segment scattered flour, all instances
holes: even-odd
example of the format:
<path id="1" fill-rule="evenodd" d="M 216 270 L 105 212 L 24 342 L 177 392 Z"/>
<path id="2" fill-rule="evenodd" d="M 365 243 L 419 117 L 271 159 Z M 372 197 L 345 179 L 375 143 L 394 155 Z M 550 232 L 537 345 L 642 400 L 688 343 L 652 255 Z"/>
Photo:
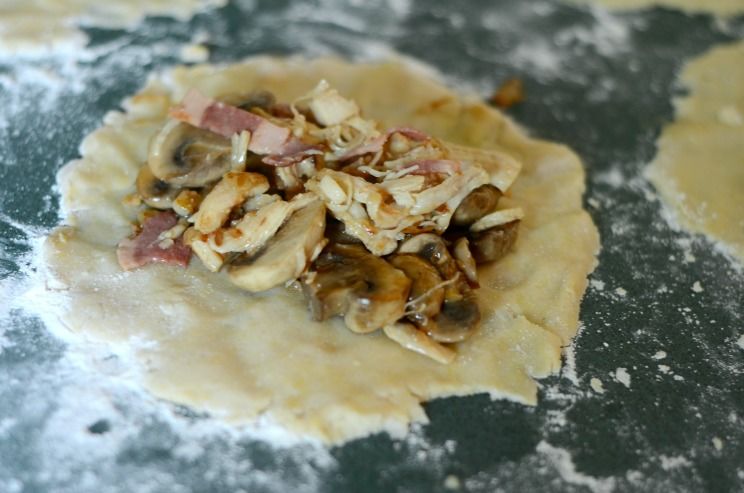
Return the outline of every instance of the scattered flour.
<path id="1" fill-rule="evenodd" d="M 658 369 L 661 373 L 668 374 L 671 372 L 671 368 L 667 365 L 660 364 L 659 366 L 658 364 Z"/>
<path id="2" fill-rule="evenodd" d="M 599 394 L 603 394 L 605 393 L 605 389 L 604 388 L 601 380 L 595 377 L 593 377 L 590 381 L 590 385 L 591 387 L 594 391 L 595 392 Z"/>
<path id="3" fill-rule="evenodd" d="M 659 460 L 660 458 L 661 465 L 664 470 L 667 471 L 679 468 L 692 466 L 692 463 L 688 459 L 681 455 L 677 456 L 672 456 L 660 455 Z"/>
<path id="4" fill-rule="evenodd" d="M 81 26 L 109 28 L 133 28 L 147 15 L 167 15 L 184 21 L 189 19 L 195 12 L 224 5 L 227 0 L 110 0 L 103 2 L 92 0 L 58 0 L 54 2 L 15 2 L 11 1 L 10 7 L 3 6 L 3 13 L 0 17 L 0 58 L 11 56 L 34 57 L 43 57 L 62 54 L 69 57 L 75 57 L 89 41 L 88 36 L 79 29 Z"/>
<path id="5" fill-rule="evenodd" d="M 574 385 L 578 387 L 579 385 L 579 381 L 576 369 L 575 344 L 575 340 L 571 343 L 563 348 L 564 364 L 561 370 L 561 375 L 568 380 Z M 581 322 L 577 334 L 577 338 L 583 329 Z"/>
<path id="6" fill-rule="evenodd" d="M 555 447 L 544 440 L 538 443 L 536 450 L 540 453 L 544 455 L 559 472 L 563 480 L 572 485 L 585 486 L 595 493 L 599 493 L 612 492 L 616 486 L 614 478 L 597 478 L 578 472 L 570 454 L 567 450 Z"/>
<path id="7" fill-rule="evenodd" d="M 615 293 L 619 296 L 624 297 L 627 295 L 627 291 L 623 288 L 621 287 L 619 287 L 615 289 Z"/>
<path id="8" fill-rule="evenodd" d="M 597 291 L 604 291 L 605 287 L 605 282 L 597 279 L 590 279 L 590 284 L 591 288 Z"/>
<path id="9" fill-rule="evenodd" d="M 453 475 L 448 475 L 445 479 L 443 485 L 446 489 L 451 490 L 459 490 L 461 487 L 461 481 L 457 476 Z"/>
<path id="10" fill-rule="evenodd" d="M 202 63 L 208 61 L 210 52 L 206 46 L 202 44 L 192 43 L 193 44 L 184 45 L 180 51 L 180 59 L 186 63 Z"/>
<path id="11" fill-rule="evenodd" d="M 744 349 L 744 334 L 742 334 L 735 343 L 742 349 Z"/>
<path id="12" fill-rule="evenodd" d="M 699 281 L 695 281 L 692 286 L 691 289 L 692 291 L 696 293 L 700 293 L 703 292 L 703 288 L 700 282 Z"/>
<path id="13" fill-rule="evenodd" d="M 723 449 L 724 443 L 722 439 L 718 437 L 713 437 L 712 439 L 712 443 L 714 447 L 717 451 L 719 451 Z"/>
<path id="14" fill-rule="evenodd" d="M 667 353 L 665 351 L 661 350 L 659 350 L 651 357 L 656 360 L 660 360 L 665 358 L 667 357 Z"/>
<path id="15" fill-rule="evenodd" d="M 626 368 L 620 367 L 615 370 L 614 377 L 617 381 L 623 384 L 626 388 L 630 388 L 631 381 L 631 377 Z"/>

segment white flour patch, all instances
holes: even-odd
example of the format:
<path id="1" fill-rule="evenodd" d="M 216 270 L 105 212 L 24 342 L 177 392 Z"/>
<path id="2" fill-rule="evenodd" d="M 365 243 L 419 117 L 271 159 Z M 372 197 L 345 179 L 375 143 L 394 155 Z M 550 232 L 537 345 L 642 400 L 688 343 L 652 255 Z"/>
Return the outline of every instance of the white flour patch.
<path id="1" fill-rule="evenodd" d="M 691 289 L 692 291 L 696 293 L 700 293 L 703 292 L 703 288 L 700 282 L 699 281 L 695 281 L 692 286 Z"/>
<path id="2" fill-rule="evenodd" d="M 614 478 L 597 478 L 578 472 L 570 454 L 567 450 L 561 448 L 557 448 L 545 441 L 540 441 L 535 449 L 545 456 L 552 465 L 557 469 L 563 480 L 570 484 L 580 486 L 585 486 L 595 493 L 599 493 L 612 492 L 615 488 L 615 482 Z"/>
<path id="3" fill-rule="evenodd" d="M 599 394 L 604 394 L 605 390 L 603 384 L 601 380 L 595 377 L 593 377 L 590 381 L 590 385 L 591 387 L 594 391 L 595 392 Z"/>
<path id="4" fill-rule="evenodd" d="M 89 40 L 87 35 L 78 28 L 82 26 L 112 29 L 133 28 L 148 15 L 170 16 L 183 21 L 187 20 L 196 12 L 224 5 L 227 0 L 110 0 L 103 2 L 92 0 L 59 0 L 50 3 L 28 2 L 16 2 L 8 8 L 3 8 L 3 14 L 0 18 L 0 31 L 3 35 L 0 39 L 0 59 L 11 56 L 33 58 L 63 55 L 69 58 L 75 58 Z"/>
<path id="5" fill-rule="evenodd" d="M 667 353 L 665 351 L 661 350 L 659 350 L 651 357 L 656 360 L 660 360 L 665 358 L 667 357 Z"/>
<path id="6" fill-rule="evenodd" d="M 629 50 L 629 26 L 618 17 L 601 8 L 592 8 L 595 22 L 591 27 L 574 28 L 558 32 L 554 40 L 559 47 L 569 47 L 575 43 L 579 43 L 595 47 L 597 52 L 605 56 L 611 56 Z"/>
<path id="7" fill-rule="evenodd" d="M 744 334 L 742 334 L 735 343 L 742 349 L 744 349 Z"/>
<path id="8" fill-rule="evenodd" d="M 576 367 L 575 346 L 575 342 L 573 342 L 563 348 L 564 361 L 564 365 L 561 371 L 561 375 L 568 380 L 574 385 L 578 387 L 579 385 L 579 380 L 577 374 Z M 579 331 L 577 333 L 577 338 L 583 328 L 580 323 Z"/>
<path id="9" fill-rule="evenodd" d="M 621 297 L 625 297 L 627 295 L 627 291 L 623 288 L 621 287 L 619 287 L 615 289 L 615 293 L 619 296 Z"/>
<path id="10" fill-rule="evenodd" d="M 605 287 L 605 282 L 597 279 L 590 279 L 589 284 L 591 288 L 597 291 L 604 291 Z"/>
<path id="11" fill-rule="evenodd" d="M 669 471 L 675 469 L 692 466 L 692 463 L 688 459 L 681 455 L 677 456 L 672 456 L 660 455 L 659 459 L 662 467 L 665 471 Z"/>
<path id="12" fill-rule="evenodd" d="M 718 437 L 713 437 L 711 441 L 714 447 L 717 451 L 721 451 L 723 449 L 724 443 L 722 439 Z"/>
<path id="13" fill-rule="evenodd" d="M 630 388 L 631 381 L 631 377 L 626 368 L 620 367 L 615 370 L 614 375 L 615 380 L 623 384 L 626 388 Z"/>

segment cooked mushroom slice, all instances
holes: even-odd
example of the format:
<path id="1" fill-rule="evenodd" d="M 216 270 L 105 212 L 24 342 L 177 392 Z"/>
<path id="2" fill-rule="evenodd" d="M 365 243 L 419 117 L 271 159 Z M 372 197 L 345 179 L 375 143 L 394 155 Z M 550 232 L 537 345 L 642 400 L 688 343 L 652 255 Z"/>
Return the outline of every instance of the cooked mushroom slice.
<path id="1" fill-rule="evenodd" d="M 524 211 L 519 207 L 512 207 L 514 208 L 503 209 L 492 212 L 479 219 L 468 228 L 472 232 L 479 232 L 517 220 L 524 218 Z"/>
<path id="2" fill-rule="evenodd" d="M 386 326 L 383 329 L 387 337 L 401 345 L 402 347 L 426 356 L 442 364 L 449 364 L 456 358 L 456 352 L 452 349 L 436 342 L 424 333 L 410 324 L 401 322 Z"/>
<path id="3" fill-rule="evenodd" d="M 148 165 L 145 165 L 141 167 L 136 180 L 136 185 L 138 196 L 149 206 L 158 209 L 168 209 L 172 207 L 174 199 L 179 195 L 179 188 L 168 183 L 154 176 Z"/>
<path id="4" fill-rule="evenodd" d="M 476 262 L 480 264 L 495 261 L 506 255 L 510 250 L 516 241 L 519 223 L 521 221 L 517 220 L 504 224 L 479 232 L 473 232 L 469 234 L 470 244 L 470 249 Z"/>
<path id="5" fill-rule="evenodd" d="M 316 200 L 293 213 L 285 223 L 259 253 L 253 256 L 241 256 L 235 259 L 227 271 L 232 282 L 242 288 L 252 292 L 259 292 L 275 287 L 300 276 L 323 240 L 323 234 L 325 226 L 325 207 L 321 201 Z"/>
<path id="6" fill-rule="evenodd" d="M 230 93 L 220 96 L 216 99 L 223 103 L 238 107 L 244 110 L 249 111 L 254 108 L 260 108 L 264 110 L 269 110 L 276 102 L 275 96 L 270 91 L 259 89 L 253 91 Z"/>
<path id="7" fill-rule="evenodd" d="M 470 250 L 468 238 L 462 237 L 455 241 L 453 250 L 454 256 L 460 269 L 465 275 L 471 287 L 478 287 L 477 271 L 476 266 L 476 262 Z"/>
<path id="8" fill-rule="evenodd" d="M 302 284 L 304 292 L 314 319 L 320 321 L 336 315 L 343 315 L 347 327 L 354 332 L 363 333 L 371 332 L 393 323 L 404 316 L 405 306 L 411 283 L 404 273 L 393 267 L 383 259 L 370 253 L 362 245 L 332 244 L 318 258 L 313 264 L 312 270 L 304 276 Z"/>
<path id="9" fill-rule="evenodd" d="M 475 295 L 463 278 L 454 259 L 448 251 L 443 239 L 433 234 L 421 234 L 407 240 L 399 247 L 399 253 L 414 253 L 425 259 L 437 269 L 441 277 L 447 281 L 444 285 L 444 300 L 441 305 L 440 312 L 421 326 L 431 338 L 439 342 L 457 342 L 467 339 L 477 328 L 480 321 L 480 312 Z"/>
<path id="10" fill-rule="evenodd" d="M 451 220 L 452 224 L 458 226 L 469 226 L 481 218 L 495 209 L 502 195 L 501 191 L 493 185 L 487 184 L 479 187 L 469 193 L 456 209 Z"/>
<path id="11" fill-rule="evenodd" d="M 391 265 L 404 272 L 411 281 L 411 287 L 406 305 L 407 318 L 420 326 L 426 325 L 430 319 L 439 313 L 441 305 L 444 299 L 444 293 L 443 280 L 434 266 L 419 256 L 412 254 L 397 254 L 388 259 Z"/>
<path id="12" fill-rule="evenodd" d="M 447 343 L 460 342 L 471 336 L 478 328 L 481 316 L 475 293 L 463 282 L 457 283 L 446 290 L 445 297 L 440 313 L 428 324 L 424 328 L 427 334 L 436 341 Z"/>
<path id="13" fill-rule="evenodd" d="M 249 111 L 254 108 L 260 108 L 267 111 L 274 105 L 276 101 L 275 97 L 271 92 L 264 90 L 255 90 L 241 97 L 238 103 L 239 108 Z"/>
<path id="14" fill-rule="evenodd" d="M 176 120 L 170 120 L 153 139 L 150 145 L 148 157 L 148 164 L 153 174 L 158 178 L 174 185 L 185 187 L 200 187 L 218 179 L 232 167 L 232 146 L 230 140 L 216 134 Z"/>
<path id="15" fill-rule="evenodd" d="M 455 261 L 447 249 L 443 239 L 437 235 L 429 233 L 414 236 L 403 242 L 398 249 L 398 253 L 414 253 L 424 258 L 436 267 L 442 277 L 446 280 L 455 277 L 458 273 L 458 268 Z"/>

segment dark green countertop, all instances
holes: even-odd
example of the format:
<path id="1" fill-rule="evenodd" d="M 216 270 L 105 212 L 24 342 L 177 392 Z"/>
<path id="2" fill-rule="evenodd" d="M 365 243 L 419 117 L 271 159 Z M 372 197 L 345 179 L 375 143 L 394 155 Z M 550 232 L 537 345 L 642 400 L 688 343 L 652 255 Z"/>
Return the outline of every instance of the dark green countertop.
<path id="1" fill-rule="evenodd" d="M 715 45 L 744 38 L 744 16 L 723 23 L 707 15 L 690 15 L 662 8 L 620 14 L 551 2 L 343 2 L 336 0 L 313 2 L 234 2 L 185 22 L 151 17 L 133 31 L 89 29 L 90 46 L 68 58 L 0 59 L 0 141 L 0 332 L 0 492 L 228 491 L 445 492 L 457 477 L 461 491 L 744 491 L 744 350 L 735 343 L 744 332 L 744 275 L 702 238 L 673 230 L 661 216 L 661 205 L 641 173 L 655 152 L 654 141 L 662 126 L 673 118 L 672 96 L 684 93 L 674 80 L 683 63 Z M 329 451 L 306 446 L 280 448 L 225 430 L 215 430 L 208 418 L 143 397 L 112 369 L 93 375 L 77 369 L 63 343 L 49 334 L 40 320 L 9 306 L 24 291 L 34 239 L 57 223 L 57 197 L 51 194 L 56 170 L 76 155 L 81 138 L 100 124 L 102 115 L 143 84 L 149 71 L 178 63 L 178 49 L 197 32 L 208 32 L 212 62 L 230 62 L 256 53 L 371 56 L 390 48 L 438 67 L 453 83 L 487 92 L 512 75 L 524 80 L 528 99 L 508 113 L 534 135 L 568 144 L 582 157 L 588 170 L 586 204 L 601 233 L 603 248 L 581 311 L 583 328 L 560 375 L 541 381 L 540 404 L 534 409 L 481 396 L 435 400 L 425 406 L 432 424 L 418 428 L 403 442 L 379 434 Z M 623 367 L 632 378 L 628 387 L 612 376 Z M 591 378 L 603 381 L 604 395 L 590 389 Z M 62 89 L 44 80 L 65 79 Z M 691 290 L 696 281 L 704 290 Z"/>

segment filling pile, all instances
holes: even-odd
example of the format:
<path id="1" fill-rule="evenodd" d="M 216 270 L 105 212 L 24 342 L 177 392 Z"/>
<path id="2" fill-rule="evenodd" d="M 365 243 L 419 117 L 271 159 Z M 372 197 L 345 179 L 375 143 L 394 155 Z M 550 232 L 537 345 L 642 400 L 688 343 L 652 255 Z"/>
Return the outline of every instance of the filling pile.
<path id="1" fill-rule="evenodd" d="M 316 88 L 290 104 L 276 102 L 271 92 L 262 91 L 211 99 L 192 89 L 151 142 L 147 159 L 136 179 L 136 192 L 124 200 L 141 211 L 133 236 L 121 241 L 116 252 L 122 269 L 131 270 L 157 261 L 186 267 L 193 252 L 210 271 L 224 270 L 235 285 L 254 293 L 280 286 L 301 287 L 314 319 L 321 321 L 340 314 L 349 329 L 360 334 L 380 330 L 402 346 L 447 364 L 457 357 L 453 345 L 471 336 L 480 324 L 480 312 L 473 290 L 478 288 L 477 265 L 504 257 L 514 243 L 522 213 L 520 208 L 498 208 L 499 202 L 518 175 L 521 165 L 502 153 L 450 144 L 408 127 L 380 130 L 376 122 L 362 117 L 358 106 L 321 81 Z"/>

